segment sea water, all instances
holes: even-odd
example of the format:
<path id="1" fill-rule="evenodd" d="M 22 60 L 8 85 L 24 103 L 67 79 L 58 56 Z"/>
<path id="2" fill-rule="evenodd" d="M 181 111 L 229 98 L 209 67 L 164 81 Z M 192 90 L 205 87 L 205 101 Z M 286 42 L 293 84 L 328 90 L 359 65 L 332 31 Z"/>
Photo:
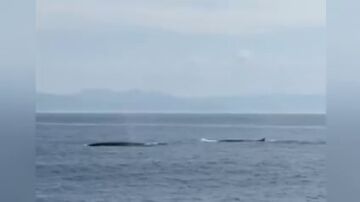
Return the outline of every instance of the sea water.
<path id="1" fill-rule="evenodd" d="M 325 115 L 309 114 L 196 114 L 184 113 L 176 114 L 136 113 L 102 114 L 98 113 L 90 114 L 48 113 L 37 115 L 37 183 L 36 187 L 37 201 L 66 202 L 189 202 L 195 201 L 208 202 L 230 202 L 234 201 L 251 202 L 326 202 L 325 154 L 326 146 L 325 123 Z M 86 144 L 106 141 L 151 142 L 164 142 L 168 145 L 145 147 L 88 147 Z M 207 142 L 201 141 L 202 138 L 214 140 L 227 139 L 245 139 L 254 140 L 266 137 L 266 142 L 243 142 L 235 143 Z"/>

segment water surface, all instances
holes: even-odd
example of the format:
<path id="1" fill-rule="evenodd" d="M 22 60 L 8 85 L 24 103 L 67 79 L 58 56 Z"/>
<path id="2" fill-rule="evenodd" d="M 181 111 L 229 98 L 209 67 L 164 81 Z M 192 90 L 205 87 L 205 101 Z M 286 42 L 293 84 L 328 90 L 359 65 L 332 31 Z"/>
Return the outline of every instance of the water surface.
<path id="1" fill-rule="evenodd" d="M 136 114 L 37 114 L 37 201 L 102 202 L 151 202 L 192 201 L 215 202 L 243 201 L 248 202 L 296 202 L 304 201 L 319 202 L 325 201 L 325 154 L 326 144 L 324 115 L 276 114 Z M 102 141 L 165 142 L 169 144 L 164 146 L 144 147 L 88 147 L 83 145 Z M 265 137 L 270 142 L 244 143 L 205 143 L 200 141 L 201 138 L 214 139 L 259 139 Z"/>

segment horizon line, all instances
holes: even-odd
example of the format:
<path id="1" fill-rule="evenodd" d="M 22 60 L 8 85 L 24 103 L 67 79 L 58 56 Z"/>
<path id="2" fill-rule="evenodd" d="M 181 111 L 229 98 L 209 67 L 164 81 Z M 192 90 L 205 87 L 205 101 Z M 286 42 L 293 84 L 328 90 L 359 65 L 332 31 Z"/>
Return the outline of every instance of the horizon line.
<path id="1" fill-rule="evenodd" d="M 146 93 L 150 93 L 169 96 L 187 98 L 203 98 L 224 97 L 241 97 L 245 96 L 248 97 L 255 96 L 253 97 L 260 96 L 264 96 L 268 97 L 273 96 L 320 96 L 324 97 L 327 96 L 327 93 L 279 93 L 279 92 L 271 94 L 267 93 L 253 93 L 235 94 L 229 95 L 231 94 L 207 95 L 181 95 L 173 94 L 168 92 L 154 91 L 140 90 L 136 89 L 122 90 L 100 89 L 97 89 L 96 88 L 92 89 L 86 89 L 75 92 L 53 92 L 39 91 L 35 91 L 35 94 L 38 95 L 40 94 L 60 96 L 69 96 L 78 95 L 85 91 L 105 91 L 113 93 L 127 93 L 131 92 Z"/>
<path id="2" fill-rule="evenodd" d="M 326 115 L 327 113 L 326 111 L 302 112 L 296 112 L 292 111 L 286 112 L 224 112 L 219 111 L 217 112 L 201 112 L 179 111 L 66 111 L 62 110 L 44 111 L 37 111 L 36 109 L 35 114 L 216 114 L 232 114 L 236 115 L 239 114 L 269 115 Z"/>

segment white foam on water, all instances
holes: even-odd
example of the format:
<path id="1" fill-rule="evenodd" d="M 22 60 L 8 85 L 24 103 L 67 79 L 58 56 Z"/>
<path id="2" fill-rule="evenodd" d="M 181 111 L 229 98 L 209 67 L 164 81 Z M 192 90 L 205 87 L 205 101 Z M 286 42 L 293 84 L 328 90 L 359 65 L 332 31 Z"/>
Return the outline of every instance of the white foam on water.
<path id="1" fill-rule="evenodd" d="M 218 142 L 218 140 L 214 140 L 203 138 L 201 138 L 201 141 L 204 142 L 208 142 L 213 143 L 214 142 Z"/>

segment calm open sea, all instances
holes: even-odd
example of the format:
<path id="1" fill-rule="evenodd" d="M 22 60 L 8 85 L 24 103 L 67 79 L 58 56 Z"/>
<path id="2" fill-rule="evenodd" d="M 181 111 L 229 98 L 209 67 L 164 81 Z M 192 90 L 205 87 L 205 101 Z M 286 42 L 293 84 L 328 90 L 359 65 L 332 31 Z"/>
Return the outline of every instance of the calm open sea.
<path id="1" fill-rule="evenodd" d="M 56 202 L 197 202 L 230 202 L 234 201 L 249 202 L 321 202 L 326 201 L 325 155 L 326 151 L 325 115 L 297 114 L 279 115 L 271 114 L 127 114 L 37 114 L 37 201 Z M 84 145 L 102 141 L 165 142 L 169 144 L 150 147 L 89 147 Z M 215 139 L 258 139 L 266 137 L 267 142 L 226 143 L 201 142 L 200 138 Z"/>

